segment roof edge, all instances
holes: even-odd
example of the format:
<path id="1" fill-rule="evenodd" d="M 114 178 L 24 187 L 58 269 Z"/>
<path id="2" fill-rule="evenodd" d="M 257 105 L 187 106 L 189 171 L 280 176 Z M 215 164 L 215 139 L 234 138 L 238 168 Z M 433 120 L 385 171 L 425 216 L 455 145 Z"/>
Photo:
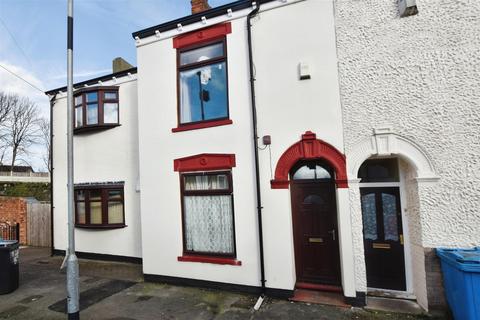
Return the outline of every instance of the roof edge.
<path id="1" fill-rule="evenodd" d="M 111 80 L 111 78 L 116 77 L 121 77 L 125 76 L 129 74 L 136 74 L 137 72 L 137 67 L 134 67 L 129 69 L 118 72 L 105 75 L 95 78 L 76 83 L 74 85 L 74 89 L 79 89 L 79 87 L 84 87 L 85 85 L 89 85 L 98 84 L 99 81 L 104 81 Z M 65 91 L 67 90 L 67 86 L 66 86 L 54 89 L 45 92 L 46 95 L 52 95 L 57 93 L 61 91 Z"/>
<path id="2" fill-rule="evenodd" d="M 254 1 L 250 0 L 240 0 L 228 4 L 213 8 L 196 14 L 190 15 L 148 28 L 132 33 L 132 36 L 135 40 L 137 37 L 140 39 L 155 35 L 155 31 L 164 32 L 177 28 L 177 25 L 180 24 L 183 26 L 189 25 L 198 22 L 202 21 L 202 16 L 208 19 L 220 16 L 226 14 L 228 9 L 230 9 L 234 12 L 252 7 L 252 3 L 255 2 L 262 4 L 276 0 L 258 0 Z"/>

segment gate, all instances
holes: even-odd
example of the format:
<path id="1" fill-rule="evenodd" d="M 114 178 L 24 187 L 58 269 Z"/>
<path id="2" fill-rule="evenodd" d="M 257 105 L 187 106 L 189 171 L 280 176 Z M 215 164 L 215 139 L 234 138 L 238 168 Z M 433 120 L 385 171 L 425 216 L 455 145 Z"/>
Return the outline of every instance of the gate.
<path id="1" fill-rule="evenodd" d="M 51 216 L 50 203 L 27 203 L 27 243 L 29 246 L 44 247 L 51 247 Z"/>

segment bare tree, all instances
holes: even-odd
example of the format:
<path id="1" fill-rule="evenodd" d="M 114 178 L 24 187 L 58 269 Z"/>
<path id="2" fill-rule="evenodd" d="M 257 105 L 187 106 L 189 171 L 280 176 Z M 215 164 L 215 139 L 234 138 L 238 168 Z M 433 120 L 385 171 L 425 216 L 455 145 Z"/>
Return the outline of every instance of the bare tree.
<path id="1" fill-rule="evenodd" d="M 0 92 L 0 164 L 2 164 L 5 158 L 8 148 L 7 134 L 6 127 L 6 123 L 9 118 L 11 110 L 18 100 L 18 96 L 13 95 L 9 95 L 3 92 Z"/>
<path id="2" fill-rule="evenodd" d="M 10 115 L 7 119 L 6 124 L 6 140 L 11 152 L 11 171 L 12 171 L 17 160 L 23 161 L 20 156 L 29 154 L 29 149 L 32 145 L 37 143 L 40 137 L 40 130 L 38 125 L 39 121 L 38 114 L 38 109 L 36 105 L 26 98 L 21 98 L 17 96 L 12 96 L 16 98 L 10 109 Z"/>
<path id="3" fill-rule="evenodd" d="M 39 121 L 40 137 L 42 146 L 44 147 L 44 154 L 42 155 L 42 159 L 45 166 L 51 174 L 51 156 L 50 135 L 50 122 L 49 120 L 45 118 L 41 118 Z"/>

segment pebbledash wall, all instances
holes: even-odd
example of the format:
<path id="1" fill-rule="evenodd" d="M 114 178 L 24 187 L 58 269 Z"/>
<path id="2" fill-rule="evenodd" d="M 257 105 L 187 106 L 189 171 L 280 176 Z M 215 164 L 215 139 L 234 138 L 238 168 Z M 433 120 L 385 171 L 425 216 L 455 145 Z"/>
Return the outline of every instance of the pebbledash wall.
<path id="1" fill-rule="evenodd" d="M 346 153 L 349 169 L 349 177 L 352 181 L 350 195 L 354 237 L 356 278 L 357 287 L 366 289 L 361 224 L 361 213 L 358 190 L 355 186 L 356 170 L 366 157 L 380 155 L 401 157 L 405 199 L 404 214 L 408 221 L 410 260 L 412 272 L 412 292 L 425 309 L 444 305 L 438 261 L 432 249 L 438 247 L 471 247 L 480 245 L 480 183 L 480 133 L 479 129 L 480 77 L 480 3 L 476 1 L 433 0 L 417 1 L 419 15 L 403 18 L 399 17 L 397 0 L 372 0 L 364 1 L 336 0 L 335 7 L 337 46 Z"/>
<path id="2" fill-rule="evenodd" d="M 138 144 L 137 91 L 136 74 L 130 74 L 120 77 L 103 79 L 100 83 L 90 84 L 90 87 L 97 86 L 119 86 L 119 112 L 120 126 L 106 130 L 87 132 L 74 135 L 74 157 L 75 171 L 74 180 L 75 184 L 90 184 L 114 182 L 124 182 L 124 197 L 125 223 L 126 227 L 118 229 L 89 229 L 75 228 L 76 244 L 76 250 L 81 253 L 110 255 L 141 258 L 140 197 L 137 189 L 138 183 Z M 67 135 L 67 115 L 66 94 L 65 90 L 57 94 L 53 107 L 53 171 L 54 236 L 54 250 L 65 250 L 67 246 L 67 156 L 66 151 Z"/>

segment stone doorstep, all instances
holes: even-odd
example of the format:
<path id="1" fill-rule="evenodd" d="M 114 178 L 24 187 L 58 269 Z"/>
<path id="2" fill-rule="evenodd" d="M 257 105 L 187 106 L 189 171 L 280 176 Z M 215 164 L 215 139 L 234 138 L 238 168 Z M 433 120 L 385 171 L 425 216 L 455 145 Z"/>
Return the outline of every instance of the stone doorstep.
<path id="1" fill-rule="evenodd" d="M 379 311 L 399 313 L 419 315 L 426 314 L 426 313 L 415 301 L 402 299 L 387 298 L 379 297 L 367 296 L 367 305 L 365 308 L 366 310 Z"/>

